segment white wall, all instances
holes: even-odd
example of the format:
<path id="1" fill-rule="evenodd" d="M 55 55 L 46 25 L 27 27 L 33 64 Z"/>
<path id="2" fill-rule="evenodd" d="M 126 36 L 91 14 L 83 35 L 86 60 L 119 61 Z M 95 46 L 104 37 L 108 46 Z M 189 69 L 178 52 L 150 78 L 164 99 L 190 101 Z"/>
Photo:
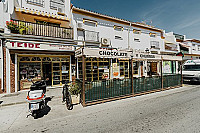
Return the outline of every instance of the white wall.
<path id="1" fill-rule="evenodd" d="M 32 9 L 44 12 L 45 13 L 52 14 L 56 15 L 54 14 L 57 14 L 58 11 L 54 9 L 51 9 L 50 6 L 50 0 L 44 0 L 43 6 L 40 6 L 29 3 L 27 3 L 27 0 L 15 0 L 18 1 L 19 5 L 21 8 L 25 8 Z M 65 0 L 64 5 L 65 3 L 64 7 L 62 7 L 63 12 L 61 12 L 66 14 L 66 16 L 70 17 L 71 15 L 70 16 L 71 11 L 70 13 L 70 8 L 71 0 Z M 56 0 L 58 1 L 60 0 Z"/>
<path id="2" fill-rule="evenodd" d="M 149 30 L 139 29 L 140 28 L 131 27 L 128 25 L 124 25 L 117 23 L 112 22 L 110 21 L 106 21 L 104 20 L 78 14 L 73 14 L 74 22 L 74 31 L 76 31 L 78 22 L 79 23 L 82 23 L 82 29 L 92 31 L 99 32 L 99 41 L 101 41 L 101 38 L 109 38 L 111 41 L 112 47 L 117 48 L 123 49 L 127 49 L 128 48 L 128 44 L 131 46 L 129 47 L 135 50 L 136 49 L 140 49 L 140 51 L 144 52 L 146 48 L 150 49 L 150 41 L 158 41 L 159 43 L 160 49 L 163 48 L 164 42 L 163 38 L 162 40 L 161 37 L 161 36 L 159 32 L 153 32 Z M 97 21 L 98 23 L 97 27 L 90 26 L 83 24 L 83 18 L 91 20 Z M 114 25 L 125 27 L 123 31 L 118 31 L 114 30 Z M 142 32 L 142 33 L 138 35 L 133 33 L 133 29 L 141 30 Z M 149 32 L 155 33 L 158 35 L 155 37 L 150 37 Z M 123 40 L 115 39 L 115 36 L 119 36 L 124 39 Z M 134 38 L 136 38 L 140 40 L 140 42 L 136 42 L 135 43 Z M 75 36 L 76 39 L 82 39 L 79 37 Z M 130 32 L 129 30 L 130 28 Z M 129 37 L 129 41 L 128 39 Z"/>

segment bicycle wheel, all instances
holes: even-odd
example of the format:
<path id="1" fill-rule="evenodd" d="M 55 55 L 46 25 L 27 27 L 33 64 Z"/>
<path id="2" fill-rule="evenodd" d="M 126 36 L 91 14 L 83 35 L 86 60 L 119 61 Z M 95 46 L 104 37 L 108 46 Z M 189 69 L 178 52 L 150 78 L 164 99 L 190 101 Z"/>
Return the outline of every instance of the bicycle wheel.
<path id="1" fill-rule="evenodd" d="M 73 109 L 72 100 L 70 92 L 66 98 L 66 105 L 68 110 L 72 110 Z"/>
<path id="2" fill-rule="evenodd" d="M 63 91 L 62 94 L 63 92 L 63 96 L 62 99 L 63 97 L 63 102 L 67 101 L 66 100 L 67 91 L 66 86 L 63 87 Z"/>

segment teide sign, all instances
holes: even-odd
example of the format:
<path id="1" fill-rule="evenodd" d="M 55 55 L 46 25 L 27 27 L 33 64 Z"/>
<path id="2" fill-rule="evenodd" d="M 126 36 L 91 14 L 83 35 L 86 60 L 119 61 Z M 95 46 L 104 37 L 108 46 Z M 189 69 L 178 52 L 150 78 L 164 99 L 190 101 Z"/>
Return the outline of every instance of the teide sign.
<path id="1" fill-rule="evenodd" d="M 72 51 L 73 49 L 73 47 L 71 46 L 66 45 L 50 44 L 46 44 L 32 43 L 16 42 L 7 42 L 6 45 L 8 49 L 17 49 L 32 50 L 45 50 L 60 51 Z"/>

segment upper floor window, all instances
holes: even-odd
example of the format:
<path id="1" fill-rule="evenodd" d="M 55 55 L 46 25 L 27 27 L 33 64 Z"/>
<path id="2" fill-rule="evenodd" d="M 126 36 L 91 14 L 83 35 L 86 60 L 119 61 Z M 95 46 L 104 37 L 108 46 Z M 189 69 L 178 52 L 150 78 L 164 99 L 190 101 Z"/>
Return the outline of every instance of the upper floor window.
<path id="1" fill-rule="evenodd" d="M 120 36 L 115 36 L 115 39 L 122 40 L 124 39 Z"/>
<path id="2" fill-rule="evenodd" d="M 119 31 L 123 31 L 125 29 L 121 26 L 114 26 L 114 30 Z"/>
<path id="3" fill-rule="evenodd" d="M 93 20 L 85 19 L 83 19 L 83 23 L 86 25 L 90 26 L 97 27 L 97 21 Z"/>
<path id="4" fill-rule="evenodd" d="M 136 34 L 141 34 L 141 31 L 139 30 L 135 30 L 134 28 L 133 33 Z"/>
<path id="5" fill-rule="evenodd" d="M 27 3 L 36 5 L 40 6 L 44 6 L 44 0 L 26 0 L 27 2 Z"/>
<path id="6" fill-rule="evenodd" d="M 50 8 L 56 10 L 61 13 L 63 13 L 65 8 L 65 3 L 64 5 L 65 0 L 50 0 Z"/>
<path id="7" fill-rule="evenodd" d="M 192 50 L 196 50 L 196 45 L 194 44 L 192 44 Z"/>
<path id="8" fill-rule="evenodd" d="M 140 42 L 140 39 L 136 38 L 134 38 L 135 43 L 136 42 Z"/>
<path id="9" fill-rule="evenodd" d="M 149 33 L 150 37 L 156 37 L 158 35 L 155 33 Z"/>
<path id="10" fill-rule="evenodd" d="M 198 46 L 198 51 L 200 51 L 200 46 Z"/>
<path id="11" fill-rule="evenodd" d="M 158 49 L 160 49 L 159 45 L 159 41 L 151 41 L 150 44 L 151 48 Z"/>

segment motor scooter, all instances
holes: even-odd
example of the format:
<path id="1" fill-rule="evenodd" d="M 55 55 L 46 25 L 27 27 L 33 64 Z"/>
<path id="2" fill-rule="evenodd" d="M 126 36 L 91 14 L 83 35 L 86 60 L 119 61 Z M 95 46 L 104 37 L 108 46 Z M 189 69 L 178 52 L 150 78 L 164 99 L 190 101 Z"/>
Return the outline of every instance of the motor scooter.
<path id="1" fill-rule="evenodd" d="M 26 116 L 29 117 L 27 116 L 31 115 L 35 118 L 33 119 L 37 118 L 38 114 L 42 111 L 41 110 L 45 108 L 47 104 L 46 103 L 45 99 L 46 97 L 45 92 L 46 94 L 46 82 L 43 80 L 39 81 L 38 81 L 32 84 L 30 88 L 30 91 L 29 91 L 26 99 L 29 104 L 29 110 L 31 114 L 30 114 Z"/>

